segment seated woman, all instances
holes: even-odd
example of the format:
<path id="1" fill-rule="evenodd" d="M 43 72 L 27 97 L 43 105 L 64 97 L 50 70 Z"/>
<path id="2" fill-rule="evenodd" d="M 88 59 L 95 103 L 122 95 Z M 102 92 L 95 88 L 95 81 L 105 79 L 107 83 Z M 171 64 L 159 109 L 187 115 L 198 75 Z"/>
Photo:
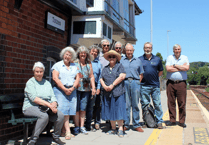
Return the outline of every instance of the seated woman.
<path id="1" fill-rule="evenodd" d="M 58 104 L 51 85 L 47 80 L 43 79 L 43 77 L 45 69 L 44 65 L 40 62 L 36 62 L 33 67 L 34 75 L 35 76 L 31 78 L 27 81 L 26 86 L 24 91 L 25 97 L 23 105 L 23 113 L 26 117 L 27 116 L 37 117 L 38 119 L 29 142 L 28 145 L 34 145 L 39 137 L 39 136 L 47 125 L 49 120 L 53 122 L 54 122 L 54 132 L 52 135 L 54 142 L 58 143 L 59 144 L 65 144 L 65 143 L 61 141 L 59 137 L 60 136 L 62 125 L 63 127 L 64 116 L 57 108 Z M 54 114 L 50 115 L 46 112 L 40 109 L 40 105 L 48 107 L 53 113 Z"/>
<path id="2" fill-rule="evenodd" d="M 103 68 L 100 81 L 102 86 L 104 89 L 104 95 L 102 99 L 102 119 L 105 120 L 110 120 L 112 130 L 108 131 L 107 134 L 115 134 L 117 133 L 116 126 L 116 121 L 117 121 L 119 129 L 118 131 L 118 135 L 119 137 L 123 137 L 124 136 L 123 129 L 123 120 L 127 120 L 126 111 L 126 106 L 125 95 L 124 80 L 126 76 L 124 67 L 121 63 L 117 63 L 119 62 L 121 58 L 120 54 L 113 50 L 110 50 L 110 51 L 104 54 L 104 58 L 108 60 L 109 61 L 109 65 L 108 65 Z"/>

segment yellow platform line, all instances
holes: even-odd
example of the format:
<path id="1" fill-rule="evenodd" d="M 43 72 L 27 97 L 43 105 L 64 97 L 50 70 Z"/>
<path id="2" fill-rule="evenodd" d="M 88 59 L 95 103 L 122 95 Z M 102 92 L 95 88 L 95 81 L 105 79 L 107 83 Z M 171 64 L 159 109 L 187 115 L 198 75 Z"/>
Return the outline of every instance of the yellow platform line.
<path id="1" fill-rule="evenodd" d="M 158 139 L 160 134 L 161 134 L 162 130 L 163 129 L 154 129 L 151 135 L 150 136 L 147 140 L 145 144 L 143 145 L 156 145 Z M 168 120 L 169 114 L 168 115 L 168 110 L 167 110 L 163 117 L 163 120 Z M 164 127 L 164 122 L 163 125 Z"/>

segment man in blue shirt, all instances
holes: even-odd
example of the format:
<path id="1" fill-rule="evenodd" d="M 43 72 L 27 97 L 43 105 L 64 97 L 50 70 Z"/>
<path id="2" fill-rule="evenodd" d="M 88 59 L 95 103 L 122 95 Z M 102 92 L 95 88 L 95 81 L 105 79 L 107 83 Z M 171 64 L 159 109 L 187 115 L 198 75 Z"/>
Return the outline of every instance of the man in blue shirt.
<path id="1" fill-rule="evenodd" d="M 120 63 L 124 66 L 126 73 L 125 83 L 125 87 L 126 93 L 125 92 L 126 100 L 126 106 L 127 120 L 125 120 L 124 125 L 124 131 L 129 129 L 130 123 L 130 112 L 132 106 L 132 119 L 134 131 L 135 130 L 139 132 L 144 132 L 139 122 L 140 120 L 140 112 L 139 107 L 140 89 L 140 83 L 143 77 L 144 70 L 141 62 L 140 59 L 136 58 L 133 56 L 134 50 L 133 45 L 129 43 L 127 43 L 125 48 L 126 54 L 126 56 L 122 57 Z"/>
<path id="2" fill-rule="evenodd" d="M 142 109 L 143 109 L 148 105 L 150 104 L 151 100 L 150 95 L 152 98 L 153 104 L 154 104 L 156 119 L 157 119 L 158 127 L 159 129 L 163 129 L 162 122 L 163 122 L 162 117 L 163 117 L 163 113 L 161 103 L 160 89 L 159 76 L 161 76 L 163 73 L 163 67 L 162 62 L 160 58 L 152 54 L 152 43 L 148 42 L 147 41 L 144 45 L 144 55 L 138 58 L 142 61 L 142 62 L 144 70 L 143 78 L 141 84 L 141 101 Z"/>
<path id="3" fill-rule="evenodd" d="M 176 98 L 177 98 L 179 113 L 179 126 L 183 127 L 184 129 L 186 126 L 185 122 L 186 114 L 186 95 L 187 89 L 186 84 L 187 76 L 187 72 L 189 69 L 189 62 L 187 56 L 183 55 L 181 55 L 181 46 L 177 44 L 176 43 L 173 47 L 173 49 L 174 55 L 172 55 L 168 56 L 166 63 L 167 77 L 168 80 L 166 86 L 167 84 L 166 92 L 167 90 L 168 105 L 170 121 L 166 124 L 167 126 L 176 125 Z"/>
<path id="4" fill-rule="evenodd" d="M 102 52 L 100 52 L 99 57 L 99 61 L 100 61 L 102 65 L 102 69 L 107 65 L 109 64 L 109 61 L 105 59 L 103 55 L 107 52 L 109 51 L 110 47 L 110 43 L 107 39 L 103 39 L 102 41 L 101 39 Z"/>

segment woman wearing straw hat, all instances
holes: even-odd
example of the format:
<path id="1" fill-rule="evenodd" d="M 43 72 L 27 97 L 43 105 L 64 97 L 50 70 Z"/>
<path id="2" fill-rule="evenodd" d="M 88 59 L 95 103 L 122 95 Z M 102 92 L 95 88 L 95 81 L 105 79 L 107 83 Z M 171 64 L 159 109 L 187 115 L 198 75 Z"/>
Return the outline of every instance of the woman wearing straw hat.
<path id="1" fill-rule="evenodd" d="M 104 89 L 104 96 L 102 99 L 102 119 L 105 120 L 110 120 L 112 129 L 107 132 L 107 134 L 115 134 L 117 133 L 116 126 L 116 120 L 118 124 L 118 134 L 119 138 L 124 136 L 123 129 L 123 120 L 126 120 L 127 116 L 126 115 L 126 109 L 125 94 L 124 96 L 125 91 L 124 84 L 124 80 L 126 76 L 124 67 L 119 62 L 121 58 L 120 54 L 113 50 L 110 50 L 110 51 L 104 54 L 104 58 L 108 60 L 109 61 L 109 65 L 108 65 L 103 68 L 100 81 L 102 86 Z"/>

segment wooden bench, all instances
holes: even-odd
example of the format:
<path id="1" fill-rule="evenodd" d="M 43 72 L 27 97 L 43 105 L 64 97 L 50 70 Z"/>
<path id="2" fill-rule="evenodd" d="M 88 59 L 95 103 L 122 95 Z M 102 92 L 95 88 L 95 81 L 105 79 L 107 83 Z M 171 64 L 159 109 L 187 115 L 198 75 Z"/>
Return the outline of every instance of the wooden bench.
<path id="1" fill-rule="evenodd" d="M 37 118 L 33 117 L 25 117 L 25 116 L 21 118 L 16 118 L 15 115 L 16 115 L 15 112 L 17 110 L 22 110 L 23 102 L 24 98 L 24 94 L 11 94 L 7 95 L 0 95 L 0 102 L 1 110 L 10 110 L 11 114 L 11 119 L 7 121 L 9 122 L 7 123 L 11 123 L 12 125 L 23 124 L 23 144 L 25 144 L 27 143 L 28 133 L 28 124 L 32 124 L 36 122 Z"/>

